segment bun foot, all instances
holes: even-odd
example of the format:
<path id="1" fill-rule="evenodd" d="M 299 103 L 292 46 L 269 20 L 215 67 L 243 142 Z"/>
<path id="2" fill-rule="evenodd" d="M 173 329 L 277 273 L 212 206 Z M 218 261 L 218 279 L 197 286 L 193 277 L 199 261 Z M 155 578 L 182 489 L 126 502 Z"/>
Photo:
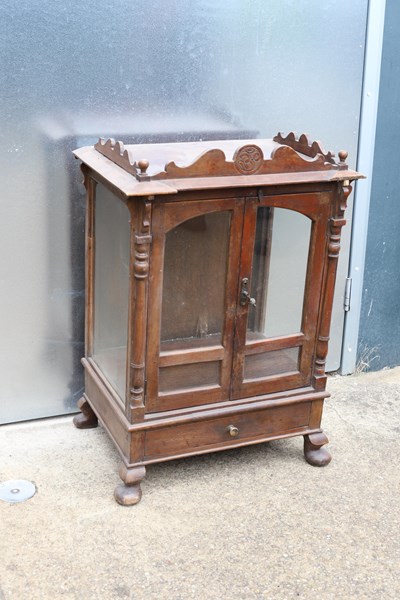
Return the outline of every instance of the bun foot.
<path id="1" fill-rule="evenodd" d="M 327 436 L 322 432 L 304 436 L 304 452 L 305 460 L 311 465 L 320 467 L 325 466 L 331 462 L 331 456 L 327 449 L 323 447 L 328 441 Z"/>
<path id="2" fill-rule="evenodd" d="M 120 484 L 115 488 L 114 495 L 115 500 L 121 505 L 126 506 L 130 506 L 138 503 L 142 497 L 142 493 L 140 484 L 146 473 L 146 470 L 144 466 L 136 467 L 129 469 L 122 463 L 119 474 L 124 483 L 125 484 Z"/>
<path id="3" fill-rule="evenodd" d="M 73 423 L 77 428 L 81 429 L 94 428 L 98 426 L 98 419 L 96 415 L 92 409 L 87 401 L 84 395 L 78 402 L 78 407 L 82 412 L 73 418 Z"/>

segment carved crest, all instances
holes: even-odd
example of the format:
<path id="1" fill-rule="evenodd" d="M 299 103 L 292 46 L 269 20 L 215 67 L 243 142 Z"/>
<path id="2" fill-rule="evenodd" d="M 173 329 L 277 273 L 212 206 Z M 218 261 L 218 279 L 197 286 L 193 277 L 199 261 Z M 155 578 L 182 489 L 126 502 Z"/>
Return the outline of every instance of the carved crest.
<path id="1" fill-rule="evenodd" d="M 316 141 L 310 142 L 307 135 L 303 133 L 297 138 L 294 132 L 290 132 L 285 138 L 282 133 L 278 132 L 278 134 L 272 139 L 276 142 L 290 147 L 298 152 L 310 157 L 314 157 L 318 154 L 322 155 L 327 163 L 335 164 L 335 159 L 334 161 L 335 154 L 329 151 L 327 152 L 323 149 L 320 142 Z"/>
<path id="2" fill-rule="evenodd" d="M 125 148 L 124 144 L 120 141 L 116 141 L 112 138 L 105 140 L 101 137 L 94 147 L 97 151 L 128 172 L 136 176 L 138 171 L 135 163 L 131 163 L 128 151 Z"/>
<path id="3" fill-rule="evenodd" d="M 292 132 L 285 137 L 279 132 L 272 140 L 278 144 L 272 152 L 270 157 L 265 158 L 261 147 L 255 144 L 247 144 L 238 148 L 235 152 L 232 160 L 227 160 L 225 153 L 222 149 L 213 149 L 205 151 L 190 164 L 179 166 L 173 161 L 166 164 L 164 170 L 153 175 L 148 174 L 149 161 L 143 158 L 133 162 L 128 150 L 122 142 L 116 142 L 113 138 L 105 141 L 101 138 L 95 146 L 96 150 L 126 171 L 133 175 L 140 181 L 206 177 L 247 175 L 262 175 L 289 172 L 297 172 L 318 171 L 332 169 L 347 169 L 346 159 L 348 154 L 342 150 L 339 154 L 340 162 L 335 164 L 333 153 L 325 151 L 318 141 L 310 142 L 307 136 L 303 134 L 298 137 Z M 135 151 L 139 148 L 134 146 Z"/>
<path id="4" fill-rule="evenodd" d="M 262 151 L 257 145 L 246 145 L 236 150 L 233 162 L 227 161 L 224 152 L 218 149 L 206 151 L 191 164 L 186 167 L 178 167 L 174 161 L 167 164 L 164 171 L 157 174 L 151 179 L 160 180 L 187 178 L 191 177 L 234 176 L 241 174 L 251 175 L 257 173 L 258 175 L 273 174 L 284 172 L 296 172 L 315 171 L 333 169 L 332 165 L 326 162 L 323 156 L 319 154 L 312 158 L 305 158 L 288 146 L 280 146 L 274 149 L 269 159 L 264 159 Z"/>
<path id="5" fill-rule="evenodd" d="M 94 147 L 97 151 L 128 172 L 134 175 L 140 181 L 146 181 L 151 180 L 146 171 L 149 165 L 148 161 L 144 159 L 141 159 L 132 163 L 129 154 L 122 141 L 115 141 L 112 137 L 106 141 L 101 137 Z"/>

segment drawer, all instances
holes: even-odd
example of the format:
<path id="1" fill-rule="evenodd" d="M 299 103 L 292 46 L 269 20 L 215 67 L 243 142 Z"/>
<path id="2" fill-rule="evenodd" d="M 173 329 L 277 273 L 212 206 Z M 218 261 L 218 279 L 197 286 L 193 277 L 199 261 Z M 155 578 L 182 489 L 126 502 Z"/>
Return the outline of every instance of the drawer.
<path id="1" fill-rule="evenodd" d="M 188 423 L 147 431 L 145 441 L 145 460 L 155 459 L 159 457 L 177 456 L 196 453 L 205 450 L 233 446 L 250 441 L 287 434 L 308 426 L 311 402 L 303 402 L 289 405 L 260 410 L 254 410 L 244 413 Z"/>

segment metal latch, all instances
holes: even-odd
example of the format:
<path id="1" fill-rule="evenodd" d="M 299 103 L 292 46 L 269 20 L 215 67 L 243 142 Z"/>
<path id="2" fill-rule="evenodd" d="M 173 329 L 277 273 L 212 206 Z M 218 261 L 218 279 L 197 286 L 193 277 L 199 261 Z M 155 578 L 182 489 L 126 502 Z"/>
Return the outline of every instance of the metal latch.
<path id="1" fill-rule="evenodd" d="M 256 306 L 256 301 L 254 297 L 253 299 L 248 291 L 248 289 L 249 279 L 246 277 L 242 279 L 241 283 L 240 304 L 243 306 L 247 306 L 245 305 L 249 304 L 254 307 Z"/>

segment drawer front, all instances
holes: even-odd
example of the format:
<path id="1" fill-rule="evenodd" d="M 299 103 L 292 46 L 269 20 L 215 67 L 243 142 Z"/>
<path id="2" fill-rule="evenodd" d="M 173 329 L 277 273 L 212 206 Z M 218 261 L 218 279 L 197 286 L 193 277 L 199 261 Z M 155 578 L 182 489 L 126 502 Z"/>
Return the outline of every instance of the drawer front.
<path id="1" fill-rule="evenodd" d="M 200 421 L 153 430 L 146 433 L 145 448 L 145 459 L 184 455 L 208 449 L 215 449 L 232 446 L 254 440 L 283 435 L 308 426 L 311 402 L 303 402 L 295 404 L 228 416 L 218 417 L 211 420 Z"/>

